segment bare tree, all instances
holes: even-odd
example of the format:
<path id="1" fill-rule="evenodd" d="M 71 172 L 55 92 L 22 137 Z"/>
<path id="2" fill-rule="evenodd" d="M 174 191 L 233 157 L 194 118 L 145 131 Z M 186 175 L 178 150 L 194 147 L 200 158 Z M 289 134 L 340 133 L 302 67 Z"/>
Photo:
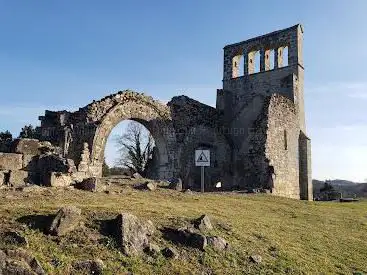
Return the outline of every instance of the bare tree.
<path id="1" fill-rule="evenodd" d="M 146 176 L 146 172 L 148 167 L 149 161 L 152 157 L 154 145 L 154 139 L 146 128 L 137 122 L 131 121 L 127 126 L 124 134 L 118 136 L 116 140 L 119 150 L 120 156 L 117 162 L 118 165 L 129 169 L 133 172 L 137 172 L 143 176 Z"/>

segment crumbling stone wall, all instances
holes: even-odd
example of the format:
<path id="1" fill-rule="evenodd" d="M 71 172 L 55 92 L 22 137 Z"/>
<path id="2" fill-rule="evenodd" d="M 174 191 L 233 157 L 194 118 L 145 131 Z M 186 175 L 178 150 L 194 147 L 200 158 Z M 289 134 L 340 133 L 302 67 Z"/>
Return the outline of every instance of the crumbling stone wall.
<path id="1" fill-rule="evenodd" d="M 46 111 L 45 116 L 41 118 L 41 128 L 42 138 L 50 141 L 62 148 L 64 156 L 68 158 L 73 159 L 80 172 L 85 173 L 85 177 L 102 175 L 102 166 L 104 159 L 104 152 L 107 139 L 113 128 L 120 122 L 127 119 L 134 120 L 143 124 L 150 132 L 154 138 L 158 153 L 157 166 L 158 171 L 151 172 L 160 178 L 169 178 L 175 175 L 177 168 L 173 165 L 176 163 L 175 158 L 175 133 L 173 129 L 171 114 L 167 105 L 155 100 L 151 97 L 146 95 L 127 90 L 106 97 L 98 101 L 94 101 L 86 106 L 73 113 L 64 111 L 60 112 L 52 112 Z M 89 153 L 89 158 L 85 155 Z M 80 166 L 81 161 L 83 165 Z"/>

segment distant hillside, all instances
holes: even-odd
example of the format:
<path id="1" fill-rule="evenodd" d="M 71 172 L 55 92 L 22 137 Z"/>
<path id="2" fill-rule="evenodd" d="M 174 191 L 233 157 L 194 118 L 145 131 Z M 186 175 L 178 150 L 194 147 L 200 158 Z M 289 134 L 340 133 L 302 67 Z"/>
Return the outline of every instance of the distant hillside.
<path id="1" fill-rule="evenodd" d="M 336 179 L 338 180 L 328 180 L 327 182 L 333 186 L 335 190 L 341 192 L 343 195 L 343 197 L 367 197 L 367 183 L 358 183 L 350 181 Z M 320 193 L 320 189 L 324 186 L 325 182 L 326 181 L 313 180 L 314 196 L 315 198 Z"/>

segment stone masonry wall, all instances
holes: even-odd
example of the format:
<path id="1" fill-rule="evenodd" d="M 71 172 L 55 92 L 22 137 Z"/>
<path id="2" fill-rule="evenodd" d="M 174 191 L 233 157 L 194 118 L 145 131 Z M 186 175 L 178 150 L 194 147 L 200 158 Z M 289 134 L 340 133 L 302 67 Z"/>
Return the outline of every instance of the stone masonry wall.
<path id="1" fill-rule="evenodd" d="M 300 197 L 299 178 L 299 161 L 298 140 L 300 131 L 298 123 L 297 111 L 293 103 L 288 99 L 279 95 L 273 95 L 269 103 L 268 114 L 268 123 L 266 147 L 265 151 L 267 159 L 269 160 L 269 165 L 274 167 L 275 174 L 273 190 L 273 194 L 281 196 L 299 199 Z"/>

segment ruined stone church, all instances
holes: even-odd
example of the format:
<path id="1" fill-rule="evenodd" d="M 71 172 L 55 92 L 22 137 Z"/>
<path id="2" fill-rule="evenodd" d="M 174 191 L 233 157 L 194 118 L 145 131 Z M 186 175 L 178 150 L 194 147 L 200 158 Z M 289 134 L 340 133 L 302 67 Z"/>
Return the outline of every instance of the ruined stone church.
<path id="1" fill-rule="evenodd" d="M 106 141 L 113 128 L 120 122 L 127 119 L 136 121 L 144 125 L 150 132 L 154 138 L 156 146 L 149 171 L 151 178 L 166 179 L 174 177 L 181 177 L 185 187 L 194 189 L 200 186 L 200 167 L 195 167 L 194 154 L 196 149 L 210 149 L 211 166 L 205 169 L 206 190 L 214 189 L 215 182 L 221 181 L 223 190 L 265 189 L 275 195 L 306 200 L 312 199 L 311 157 L 310 140 L 306 135 L 304 101 L 304 65 L 302 56 L 303 30 L 302 25 L 296 25 L 289 28 L 277 31 L 224 47 L 223 87 L 217 90 L 216 108 L 212 107 L 185 96 L 176 96 L 165 104 L 141 93 L 125 90 L 91 103 L 75 112 L 61 111 L 46 111 L 44 116 L 40 117 L 41 122 L 40 131 L 42 140 L 46 140 L 62 148 L 64 157 L 74 160 L 79 173 L 84 173 L 85 177 L 101 177 Z"/>

